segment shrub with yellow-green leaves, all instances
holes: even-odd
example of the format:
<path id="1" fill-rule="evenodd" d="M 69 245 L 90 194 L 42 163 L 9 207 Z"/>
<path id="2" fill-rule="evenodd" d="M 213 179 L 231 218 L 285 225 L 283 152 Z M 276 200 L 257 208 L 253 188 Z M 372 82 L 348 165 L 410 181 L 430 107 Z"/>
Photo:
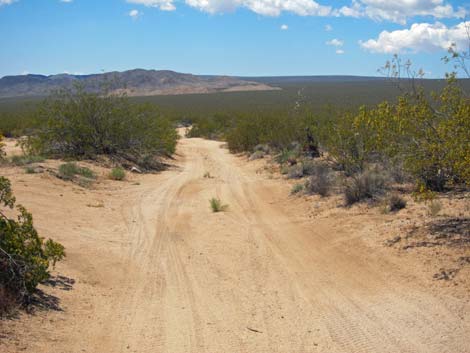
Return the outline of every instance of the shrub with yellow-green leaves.
<path id="1" fill-rule="evenodd" d="M 64 247 L 59 243 L 41 238 L 34 227 L 32 215 L 21 205 L 16 205 L 16 200 L 12 192 L 10 181 L 4 177 L 0 177 L 0 315 L 7 313 L 13 305 L 22 303 L 33 294 L 38 284 L 48 279 L 50 275 L 49 268 L 65 256 Z M 16 209 L 17 216 L 14 218 L 7 216 L 7 209 Z"/>

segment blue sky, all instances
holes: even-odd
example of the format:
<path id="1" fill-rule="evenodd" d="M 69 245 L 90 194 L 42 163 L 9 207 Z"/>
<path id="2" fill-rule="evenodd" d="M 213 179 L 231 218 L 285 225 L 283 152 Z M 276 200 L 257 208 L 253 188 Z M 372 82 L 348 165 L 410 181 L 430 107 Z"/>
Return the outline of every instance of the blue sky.
<path id="1" fill-rule="evenodd" d="M 412 60 L 417 68 L 423 68 L 429 77 L 441 77 L 453 68 L 441 62 L 449 44 L 453 42 L 463 49 L 467 43 L 464 16 L 469 13 L 468 3 L 461 1 L 431 0 L 347 0 L 341 1 L 311 0 L 69 0 L 0 0 L 0 76 L 28 73 L 53 74 L 65 72 L 84 74 L 137 68 L 154 69 L 167 69 L 198 74 L 257 75 L 328 75 L 333 74 L 376 75 L 377 69 L 395 53 Z"/>

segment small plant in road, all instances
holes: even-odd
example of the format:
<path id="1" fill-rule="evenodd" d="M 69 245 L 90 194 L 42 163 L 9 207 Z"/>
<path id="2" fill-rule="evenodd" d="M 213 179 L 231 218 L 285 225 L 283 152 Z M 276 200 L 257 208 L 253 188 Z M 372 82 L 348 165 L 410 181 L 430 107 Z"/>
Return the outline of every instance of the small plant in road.
<path id="1" fill-rule="evenodd" d="M 225 212 L 228 207 L 228 205 L 224 205 L 220 199 L 216 198 L 213 198 L 209 200 L 210 202 L 210 206 L 212 210 L 212 212 L 216 213 L 221 212 Z"/>

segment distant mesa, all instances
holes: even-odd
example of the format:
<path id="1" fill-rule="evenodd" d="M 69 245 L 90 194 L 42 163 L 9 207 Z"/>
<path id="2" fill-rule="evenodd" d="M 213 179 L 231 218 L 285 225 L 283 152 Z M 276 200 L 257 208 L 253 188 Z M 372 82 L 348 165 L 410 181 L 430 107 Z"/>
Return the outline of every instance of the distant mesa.
<path id="1" fill-rule="evenodd" d="M 131 96 L 177 95 L 182 94 L 211 93 L 229 91 L 246 91 L 277 90 L 278 88 L 263 82 L 258 82 L 241 78 L 225 76 L 202 76 L 166 71 L 136 69 L 130 71 L 85 75 L 76 75 L 62 74 L 46 76 L 33 74 L 16 76 L 6 76 L 0 79 L 0 98 L 19 97 L 39 97 L 49 95 L 52 91 L 63 88 L 72 88 L 76 83 L 80 83 L 86 91 L 97 92 L 105 85 L 113 92 L 126 93 Z"/>

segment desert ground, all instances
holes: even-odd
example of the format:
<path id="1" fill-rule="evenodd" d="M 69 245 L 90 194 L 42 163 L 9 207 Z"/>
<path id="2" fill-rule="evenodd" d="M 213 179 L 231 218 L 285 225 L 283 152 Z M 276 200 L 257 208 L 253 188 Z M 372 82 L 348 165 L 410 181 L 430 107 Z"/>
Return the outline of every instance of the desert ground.
<path id="1" fill-rule="evenodd" d="M 185 353 L 311 352 L 360 353 L 470 353 L 470 271 L 468 247 L 436 246 L 417 246 L 425 235 L 412 235 L 414 227 L 424 227 L 434 221 L 427 216 L 423 205 L 410 202 L 408 208 L 396 214 L 382 214 L 378 209 L 364 205 L 344 208 L 340 198 L 296 197 L 290 195 L 291 183 L 272 170 L 265 160 L 250 162 L 244 157 L 230 154 L 219 141 L 181 138 L 171 168 L 158 174 L 131 174 L 125 182 L 111 181 L 103 177 L 89 190 L 46 173 L 28 175 L 19 167 L 3 166 L 0 173 L 11 179 L 17 199 L 33 213 L 36 225 L 42 236 L 52 238 L 66 245 L 67 258 L 55 267 L 53 281 L 41 287 L 50 308 L 41 308 L 0 323 L 0 351 L 6 353 L 20 352 L 43 353 L 115 353 L 120 352 Z M 470 217 L 458 200 L 443 200 L 445 212 Z M 228 207 L 227 212 L 211 213 L 208 199 L 218 196 Z M 88 163 L 100 175 L 106 175 L 106 168 Z M 19 153 L 11 140 L 8 145 L 9 154 Z M 56 168 L 60 161 L 46 161 L 46 168 Z"/>

